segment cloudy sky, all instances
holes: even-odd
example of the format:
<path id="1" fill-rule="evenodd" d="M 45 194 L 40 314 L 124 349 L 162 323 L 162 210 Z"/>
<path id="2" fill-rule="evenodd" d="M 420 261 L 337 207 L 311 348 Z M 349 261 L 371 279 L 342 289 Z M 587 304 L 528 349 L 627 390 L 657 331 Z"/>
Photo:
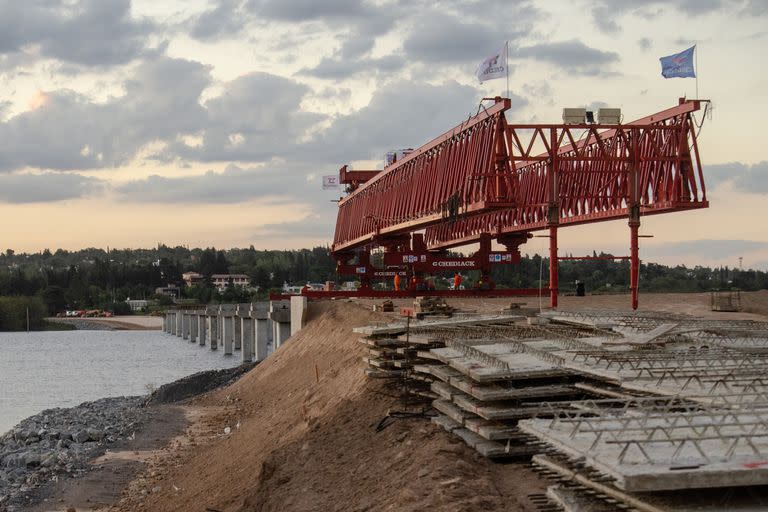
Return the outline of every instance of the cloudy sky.
<path id="1" fill-rule="evenodd" d="M 482 97 L 503 93 L 504 79 L 478 84 L 473 74 L 479 62 L 510 41 L 510 122 L 559 122 L 561 107 L 605 104 L 622 108 L 627 121 L 675 105 L 679 96 L 695 96 L 694 79 L 662 79 L 658 58 L 698 43 L 699 96 L 713 99 L 713 114 L 699 137 L 711 209 L 644 219 L 643 258 L 668 263 L 736 265 L 741 255 L 745 266 L 768 269 L 768 158 L 760 123 L 768 117 L 768 68 L 762 65 L 768 46 L 768 0 L 571 0 L 565 1 L 369 0 L 0 0 L 0 250 L 37 251 L 44 248 L 145 247 L 158 243 L 224 247 L 295 248 L 330 243 L 334 226 L 336 193 L 320 190 L 321 177 L 350 162 L 359 169 L 380 165 L 387 149 L 418 146 L 466 118 Z M 562 230 L 561 251 L 581 254 L 597 248 L 625 254 L 629 242 L 625 221 Z M 542 251 L 544 239 L 534 239 L 524 250 Z"/>

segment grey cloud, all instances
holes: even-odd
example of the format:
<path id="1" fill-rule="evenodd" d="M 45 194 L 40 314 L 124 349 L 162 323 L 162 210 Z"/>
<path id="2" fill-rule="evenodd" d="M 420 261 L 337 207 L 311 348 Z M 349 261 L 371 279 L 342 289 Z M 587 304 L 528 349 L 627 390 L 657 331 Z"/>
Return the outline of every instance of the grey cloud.
<path id="1" fill-rule="evenodd" d="M 40 56 L 90 66 L 106 66 L 125 63 L 139 56 L 145 49 L 148 37 L 156 28 L 150 21 L 132 19 L 130 0 L 81 0 L 73 2 L 62 2 L 50 0 L 0 0 L 0 54 L 17 54 L 31 45 L 39 46 Z"/>
<path id="2" fill-rule="evenodd" d="M 640 46 L 641 50 L 646 51 L 650 49 L 652 45 L 652 41 L 648 38 L 645 37 L 638 40 L 638 45 Z"/>
<path id="3" fill-rule="evenodd" d="M 233 37 L 240 33 L 248 22 L 247 14 L 242 10 L 243 0 L 220 0 L 219 3 L 192 20 L 190 33 L 191 37 L 201 40 L 208 40 L 223 37 Z"/>
<path id="4" fill-rule="evenodd" d="M 437 86 L 409 81 L 396 81 L 378 89 L 367 106 L 346 116 L 335 119 L 331 126 L 302 149 L 302 153 L 330 165 L 340 165 L 353 160 L 370 159 L 382 159 L 386 151 L 403 147 L 418 147 L 463 121 L 470 115 L 476 112 L 478 97 L 475 88 L 450 81 Z M 517 109 L 528 102 L 524 99 L 513 95 L 512 102 Z"/>
<path id="5" fill-rule="evenodd" d="M 705 182 L 711 187 L 724 182 L 731 182 L 736 190 L 746 193 L 761 194 L 768 194 L 768 160 L 749 165 L 737 162 L 704 166 L 703 170 Z"/>
<path id="6" fill-rule="evenodd" d="M 26 203 L 49 202 L 74 199 L 92 194 L 101 190 L 103 185 L 100 180 L 70 173 L 54 173 L 50 172 L 39 174 L 0 174 L 0 202 L 19 204 Z"/>
<path id="7" fill-rule="evenodd" d="M 652 18 L 658 15 L 660 10 L 671 7 L 686 15 L 694 16 L 703 15 L 721 9 L 725 3 L 721 0 L 601 0 L 596 0 L 593 5 L 592 12 L 593 21 L 599 30 L 608 33 L 616 33 L 622 31 L 617 19 L 632 13 L 648 18 Z"/>
<path id="8" fill-rule="evenodd" d="M 768 3 L 764 0 L 749 0 L 744 8 L 743 13 L 747 15 L 758 16 L 763 16 L 768 14 Z"/>
<path id="9" fill-rule="evenodd" d="M 142 63 L 136 70 L 132 79 L 124 84 L 125 95 L 99 104 L 71 91 L 63 90 L 47 93 L 48 101 L 39 108 L 19 114 L 0 124 L 0 172 L 28 167 L 63 170 L 100 168 L 121 165 L 133 157 L 140 148 L 152 141 L 173 138 L 180 133 L 194 133 L 207 123 L 207 114 L 199 102 L 201 91 L 211 83 L 208 68 L 198 63 L 177 59 L 162 58 Z"/>
<path id="10" fill-rule="evenodd" d="M 434 14 L 429 16 L 420 17 L 418 22 L 404 42 L 404 49 L 410 59 L 436 63 L 452 62 L 453 63 L 475 61 L 498 49 L 505 39 L 504 32 L 501 27 L 492 27 L 487 24 L 464 20 L 457 17 L 440 14 Z"/>
<path id="11" fill-rule="evenodd" d="M 279 196 L 292 201 L 300 200 L 309 202 L 313 192 L 319 189 L 319 183 L 306 181 L 310 167 L 306 165 L 290 165 L 272 162 L 261 168 L 243 168 L 231 164 L 221 173 L 210 171 L 202 175 L 177 177 L 163 177 L 154 175 L 144 179 L 131 181 L 114 188 L 118 194 L 129 201 L 149 203 L 232 204 Z"/>
<path id="12" fill-rule="evenodd" d="M 185 145 L 182 141 L 175 141 L 168 149 L 171 155 L 202 161 L 266 161 L 275 156 L 287 155 L 293 151 L 298 139 L 314 124 L 323 119 L 321 115 L 300 111 L 300 102 L 310 89 L 305 86 L 288 79 L 266 73 L 258 72 L 241 77 L 227 84 L 222 95 L 209 100 L 204 104 L 207 115 L 206 124 L 199 126 L 203 141 L 201 146 L 194 147 Z"/>
<path id="13" fill-rule="evenodd" d="M 248 6 L 260 15 L 271 19 L 295 22 L 329 19 L 345 19 L 362 18 L 375 14 L 379 11 L 369 3 L 356 0 L 325 0 L 321 2 L 314 0 L 249 0 Z"/>
<path id="14" fill-rule="evenodd" d="M 246 75 L 224 85 L 223 93 L 200 105 L 200 94 L 212 83 L 208 67 L 195 62 L 163 57 L 144 62 L 124 85 L 125 95 L 100 103 L 70 91 L 56 91 L 48 94 L 48 102 L 36 110 L 25 112 L 0 123 L 0 172 L 27 168 L 67 170 L 103 168 L 122 165 L 135 156 L 140 149 L 153 142 L 166 143 L 166 147 L 154 157 L 167 163 L 180 158 L 202 161 L 267 161 L 274 157 L 290 155 L 298 139 L 323 116 L 300 111 L 299 104 L 309 88 L 291 80 L 264 73 Z M 188 145 L 184 136 L 198 136 L 202 138 L 201 146 Z"/>
<path id="15" fill-rule="evenodd" d="M 575 40 L 547 43 L 543 43 L 525 47 L 517 48 L 514 52 L 510 51 L 510 58 L 526 58 L 547 61 L 572 73 L 590 76 L 612 74 L 610 66 L 619 61 L 619 56 L 616 52 L 602 51 L 588 46 L 579 40 Z"/>
<path id="16" fill-rule="evenodd" d="M 405 60 L 402 56 L 396 55 L 390 55 L 385 57 L 377 58 L 346 59 L 340 58 L 324 58 L 316 67 L 304 69 L 299 72 L 301 74 L 318 78 L 336 80 L 342 80 L 358 74 L 370 74 L 378 72 L 392 73 L 402 68 L 405 64 Z"/>

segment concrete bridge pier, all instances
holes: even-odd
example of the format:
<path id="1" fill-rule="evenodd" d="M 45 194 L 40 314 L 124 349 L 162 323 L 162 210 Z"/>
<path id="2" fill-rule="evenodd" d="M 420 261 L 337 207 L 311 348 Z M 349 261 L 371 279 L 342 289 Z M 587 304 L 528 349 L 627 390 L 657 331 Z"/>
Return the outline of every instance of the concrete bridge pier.
<path id="1" fill-rule="evenodd" d="M 304 296 L 292 296 L 290 300 L 290 335 L 292 336 L 300 331 L 306 323 L 308 304 L 308 299 Z"/>
<path id="2" fill-rule="evenodd" d="M 234 318 L 231 313 L 227 313 L 227 316 L 223 316 L 222 342 L 224 350 L 224 355 L 233 355 L 234 330 L 235 323 Z"/>
<path id="3" fill-rule="evenodd" d="M 233 319 L 233 340 L 234 350 L 238 351 L 242 349 L 242 335 L 243 337 L 242 328 L 242 320 L 237 310 L 233 314 L 232 321 Z"/>
<path id="4" fill-rule="evenodd" d="M 255 350 L 254 325 L 254 320 L 249 316 L 241 318 L 242 330 L 242 349 L 241 354 L 243 363 L 252 363 Z"/>
<path id="5" fill-rule="evenodd" d="M 255 361 L 262 361 L 268 357 L 270 344 L 273 334 L 271 322 L 269 318 L 269 306 L 265 303 L 256 303 L 252 305 L 251 314 L 254 323 Z"/>
<path id="6" fill-rule="evenodd" d="M 273 332 L 273 338 L 274 350 L 276 350 L 291 336 L 291 327 L 290 323 L 291 319 L 290 305 L 290 301 L 270 301 L 269 317 L 272 322 Z"/>
<path id="7" fill-rule="evenodd" d="M 206 343 L 207 312 L 206 310 L 202 310 L 198 312 L 197 318 L 199 345 L 204 347 Z"/>
<path id="8" fill-rule="evenodd" d="M 237 317 L 236 322 L 239 322 L 241 326 L 241 354 L 243 362 L 252 362 L 255 349 L 254 324 L 254 320 L 251 315 L 252 304 L 239 304 L 237 310 Z"/>
<path id="9" fill-rule="evenodd" d="M 174 331 L 174 335 L 181 337 L 182 325 L 182 312 L 180 311 L 176 311 L 175 314 L 175 320 L 174 324 L 175 328 Z"/>
<path id="10" fill-rule="evenodd" d="M 194 344 L 197 340 L 198 330 L 198 318 L 199 312 L 195 311 L 190 313 L 189 318 L 189 341 Z"/>
<path id="11" fill-rule="evenodd" d="M 190 321 L 189 314 L 182 312 L 182 329 L 181 336 L 183 340 L 187 340 L 189 337 L 189 333 Z"/>
<path id="12" fill-rule="evenodd" d="M 209 333 L 209 344 L 211 350 L 217 350 L 218 346 L 218 337 L 219 329 L 218 318 L 219 318 L 217 313 L 209 313 L 207 316 L 208 327 Z"/>

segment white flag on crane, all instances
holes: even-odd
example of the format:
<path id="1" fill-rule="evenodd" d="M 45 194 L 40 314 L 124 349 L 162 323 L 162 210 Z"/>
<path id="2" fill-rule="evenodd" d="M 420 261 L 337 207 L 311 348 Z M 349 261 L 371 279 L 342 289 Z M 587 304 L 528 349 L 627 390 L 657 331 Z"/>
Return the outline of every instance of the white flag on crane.
<path id="1" fill-rule="evenodd" d="M 488 80 L 506 77 L 508 72 L 507 65 L 507 43 L 497 52 L 493 55 L 487 58 L 481 63 L 476 72 L 477 77 L 481 83 Z"/>
<path id="2" fill-rule="evenodd" d="M 339 175 L 327 175 L 323 176 L 322 185 L 322 190 L 330 190 L 339 188 Z"/>

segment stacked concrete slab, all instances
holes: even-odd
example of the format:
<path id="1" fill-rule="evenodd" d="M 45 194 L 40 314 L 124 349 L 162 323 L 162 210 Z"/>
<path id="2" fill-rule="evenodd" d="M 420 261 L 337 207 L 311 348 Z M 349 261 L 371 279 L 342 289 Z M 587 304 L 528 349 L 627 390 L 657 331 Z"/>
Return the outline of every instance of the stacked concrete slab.
<path id="1" fill-rule="evenodd" d="M 523 321 L 472 322 L 464 319 L 461 324 L 413 325 L 406 338 L 435 346 L 419 350 L 415 344 L 406 345 L 423 360 L 412 368 L 414 376 L 429 381 L 434 400 L 434 422 L 458 436 L 481 453 L 493 458 L 532 455 L 533 464 L 556 483 L 537 499 L 545 510 L 548 506 L 571 511 L 631 509 L 649 512 L 707 510 L 765 510 L 768 468 L 768 322 L 700 320 L 680 314 L 598 311 L 594 312 L 553 312 Z M 385 334 L 397 350 L 403 342 L 402 326 L 385 325 L 360 330 L 368 335 Z M 390 347 L 381 342 L 380 358 L 386 358 Z"/>

